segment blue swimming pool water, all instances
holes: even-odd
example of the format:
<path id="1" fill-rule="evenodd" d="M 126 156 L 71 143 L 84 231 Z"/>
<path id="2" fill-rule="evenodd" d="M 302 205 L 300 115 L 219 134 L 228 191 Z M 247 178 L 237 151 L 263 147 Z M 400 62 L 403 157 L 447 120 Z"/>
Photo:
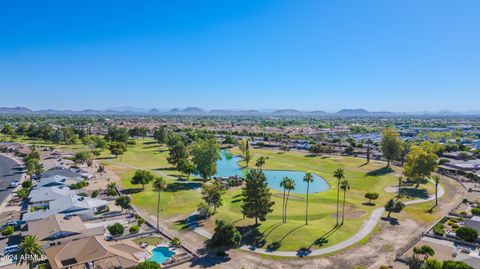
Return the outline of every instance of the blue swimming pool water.
<path id="1" fill-rule="evenodd" d="M 276 190 L 283 191 L 283 188 L 280 187 L 280 183 L 283 177 L 289 177 L 295 181 L 296 189 L 291 192 L 305 194 L 307 190 L 307 184 L 302 180 L 306 172 L 296 171 L 274 170 L 264 170 L 267 181 L 269 187 Z M 221 159 L 217 163 L 217 172 L 214 177 L 221 177 L 234 176 L 236 175 L 244 177 L 246 174 L 246 169 L 239 168 L 238 162 L 242 159 L 238 156 L 233 156 L 230 152 L 223 150 L 221 153 Z M 314 175 L 314 181 L 310 185 L 309 193 L 315 193 L 325 191 L 329 189 L 329 185 L 324 179 L 317 175 Z"/>
<path id="2" fill-rule="evenodd" d="M 171 257 L 175 254 L 174 252 L 170 251 L 168 247 L 157 247 L 152 250 L 152 257 L 148 259 L 148 260 L 156 262 L 159 264 L 161 264 Z"/>

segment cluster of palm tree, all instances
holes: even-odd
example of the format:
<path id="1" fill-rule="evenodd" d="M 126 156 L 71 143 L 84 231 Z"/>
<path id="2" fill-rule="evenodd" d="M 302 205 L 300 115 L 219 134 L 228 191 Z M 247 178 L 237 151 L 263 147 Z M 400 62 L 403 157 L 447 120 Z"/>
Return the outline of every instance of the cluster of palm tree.
<path id="1" fill-rule="evenodd" d="M 343 225 L 344 221 L 345 211 L 345 207 L 346 193 L 350 188 L 349 182 L 345 179 L 345 176 L 343 168 L 339 168 L 334 171 L 334 176 L 337 180 L 337 191 L 336 212 L 336 226 Z M 342 215 L 342 219 L 340 224 L 339 222 L 339 212 L 340 194 L 340 190 L 343 190 L 343 196 Z"/>
<path id="2" fill-rule="evenodd" d="M 288 177 L 284 177 L 280 184 L 281 188 L 282 186 L 284 190 L 283 193 L 283 200 L 282 207 L 283 205 L 282 214 L 282 219 L 283 223 L 286 223 L 287 219 L 287 210 L 288 200 L 290 195 L 290 191 L 295 189 L 295 181 Z"/>

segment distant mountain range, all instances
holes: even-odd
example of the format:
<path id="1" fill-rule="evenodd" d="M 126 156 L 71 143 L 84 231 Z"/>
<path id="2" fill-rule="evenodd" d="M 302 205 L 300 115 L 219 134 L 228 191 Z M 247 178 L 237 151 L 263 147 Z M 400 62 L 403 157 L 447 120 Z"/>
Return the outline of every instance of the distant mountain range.
<path id="1" fill-rule="evenodd" d="M 419 112 L 389 112 L 387 111 L 373 112 L 361 108 L 353 109 L 343 109 L 337 112 L 329 113 L 320 110 L 310 111 L 302 111 L 294 109 L 281 109 L 269 111 L 249 110 L 235 110 L 221 109 L 207 110 L 197 107 L 187 107 L 182 109 L 178 108 L 170 109 L 156 109 L 158 108 L 147 109 L 131 107 L 120 107 L 103 110 L 98 110 L 88 109 L 75 111 L 73 110 L 57 110 L 53 109 L 41 110 L 34 110 L 24 107 L 0 107 L 0 115 L 174 115 L 197 116 L 301 116 L 310 117 L 314 116 L 321 117 L 378 117 L 401 116 L 457 116 L 480 116 L 480 111 L 458 112 L 447 110 L 436 112 L 423 111 Z"/>

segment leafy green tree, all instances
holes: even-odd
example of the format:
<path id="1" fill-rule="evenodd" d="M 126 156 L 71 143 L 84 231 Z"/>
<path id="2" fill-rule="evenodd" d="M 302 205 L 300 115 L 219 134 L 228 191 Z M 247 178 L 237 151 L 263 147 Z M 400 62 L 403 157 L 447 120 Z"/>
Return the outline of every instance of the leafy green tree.
<path id="1" fill-rule="evenodd" d="M 337 194 L 336 213 L 336 226 L 340 225 L 339 224 L 339 206 L 340 184 L 341 180 L 345 178 L 344 171 L 342 168 L 339 168 L 335 170 L 333 175 L 337 180 Z"/>
<path id="2" fill-rule="evenodd" d="M 128 131 L 126 128 L 114 127 L 110 127 L 105 137 L 106 140 L 112 142 L 116 142 L 127 143 L 129 136 Z"/>
<path id="3" fill-rule="evenodd" d="M 22 182 L 22 188 L 28 189 L 32 187 L 33 184 L 31 180 L 26 180 Z"/>
<path id="4" fill-rule="evenodd" d="M 109 145 L 107 140 L 101 137 L 97 136 L 94 140 L 94 148 L 100 150 L 102 150 L 108 148 Z"/>
<path id="5" fill-rule="evenodd" d="M 120 155 L 125 154 L 123 153 L 127 151 L 127 148 L 125 144 L 121 142 L 111 142 L 109 145 L 109 149 L 112 154 L 116 156 L 114 157 L 118 157 L 118 155 Z"/>
<path id="6" fill-rule="evenodd" d="M 130 208 L 131 204 L 131 198 L 128 196 L 120 196 L 115 200 L 115 204 L 118 206 L 120 206 L 122 210 Z"/>
<path id="7" fill-rule="evenodd" d="M 306 220 L 305 224 L 308 225 L 308 212 L 309 194 L 309 186 L 314 180 L 314 179 L 313 175 L 309 172 L 307 173 L 306 173 L 303 179 L 303 181 L 307 183 L 306 203 Z"/>
<path id="8" fill-rule="evenodd" d="M 240 246 L 241 236 L 240 232 L 236 230 L 235 226 L 231 224 L 227 224 L 224 220 L 216 220 L 215 225 L 214 234 L 213 232 L 212 238 L 207 241 L 207 246 L 210 248 L 219 248 L 223 249 L 236 248 Z"/>
<path id="9" fill-rule="evenodd" d="M 172 135 L 168 141 L 168 145 L 169 155 L 166 160 L 171 164 L 177 167 L 178 162 L 182 159 L 188 159 L 188 153 L 187 148 L 181 136 L 176 135 Z"/>
<path id="10" fill-rule="evenodd" d="M 179 238 L 177 237 L 175 237 L 171 240 L 170 245 L 172 247 L 177 248 L 181 247 L 181 242 Z"/>
<path id="11" fill-rule="evenodd" d="M 364 197 L 367 199 L 369 199 L 368 203 L 367 203 L 368 205 L 372 205 L 372 202 L 370 201 L 378 199 L 379 195 L 378 193 L 371 192 L 367 192 L 369 193 L 366 193 Z"/>
<path id="12" fill-rule="evenodd" d="M 206 139 L 197 139 L 193 145 L 191 150 L 193 163 L 194 163 L 196 168 L 196 172 L 204 179 L 208 178 L 215 174 L 217 170 L 216 162 L 220 159 L 220 151 L 217 143 L 215 138 L 208 138 Z"/>
<path id="13" fill-rule="evenodd" d="M 412 146 L 406 158 L 403 172 L 405 176 L 416 181 L 417 189 L 420 183 L 425 182 L 426 178 L 429 178 L 434 171 L 436 170 L 437 166 L 437 162 L 438 156 L 433 153 L 425 151 L 420 147 L 416 146 Z"/>
<path id="14" fill-rule="evenodd" d="M 168 138 L 168 133 L 165 127 L 163 126 L 160 127 L 155 129 L 153 135 L 155 140 L 160 144 L 164 144 L 167 142 Z"/>
<path id="15" fill-rule="evenodd" d="M 181 172 L 182 174 L 186 175 L 186 180 L 189 180 L 190 175 L 195 172 L 195 167 L 193 163 L 187 158 L 183 158 L 179 160 L 177 164 L 177 170 Z"/>
<path id="16" fill-rule="evenodd" d="M 345 179 L 341 181 L 341 183 L 340 187 L 343 191 L 343 197 L 342 214 L 342 220 L 340 225 L 343 225 L 344 221 L 345 209 L 346 193 L 350 188 L 349 182 Z"/>
<path id="17" fill-rule="evenodd" d="M 147 260 L 147 261 L 142 262 L 138 264 L 135 268 L 136 269 L 161 269 L 161 266 L 156 262 Z"/>
<path id="18" fill-rule="evenodd" d="M 63 132 L 60 130 L 58 129 L 53 132 L 50 138 L 50 141 L 58 146 L 64 139 Z"/>
<path id="19" fill-rule="evenodd" d="M 124 231 L 124 226 L 119 223 L 114 223 L 114 224 L 107 226 L 107 229 L 111 235 L 115 237 L 115 236 L 119 236 L 123 235 Z"/>
<path id="20" fill-rule="evenodd" d="M 255 218 L 255 224 L 258 224 L 258 220 L 262 221 L 266 221 L 266 216 L 273 211 L 273 206 L 275 202 L 271 199 L 270 187 L 268 187 L 266 178 L 264 174 L 261 170 L 250 170 L 247 175 L 245 181 L 245 185 L 242 189 L 243 202 L 242 207 L 242 213 L 247 217 L 251 218 Z"/>
<path id="21" fill-rule="evenodd" d="M 25 263 L 27 263 L 30 269 L 33 269 L 36 259 L 38 262 L 45 253 L 41 244 L 37 237 L 35 236 L 25 236 L 19 245 L 19 251 L 17 255 L 16 265 L 22 265 Z"/>
<path id="22" fill-rule="evenodd" d="M 478 232 L 474 229 L 470 227 L 460 227 L 455 231 L 456 235 L 457 236 L 463 240 L 467 241 L 468 242 L 474 242 L 477 240 L 478 236 Z"/>
<path id="23" fill-rule="evenodd" d="M 110 182 L 112 183 L 107 184 L 107 188 L 106 189 L 107 195 L 112 196 L 113 196 L 117 195 L 116 184 L 115 182 Z"/>
<path id="24" fill-rule="evenodd" d="M 219 184 L 205 184 L 202 186 L 201 195 L 202 193 L 202 198 L 209 206 L 213 207 L 214 212 L 216 212 L 216 209 L 222 205 L 221 193 L 221 189 Z"/>
<path id="25" fill-rule="evenodd" d="M 167 188 L 167 184 L 164 178 L 162 177 L 156 177 L 153 183 L 153 191 L 154 189 L 157 193 L 157 233 L 161 232 L 160 231 L 159 226 L 159 222 L 160 204 L 160 197 L 161 191 L 165 190 Z"/>
<path id="26" fill-rule="evenodd" d="M 430 256 L 434 256 L 435 255 L 435 251 L 429 246 L 427 245 L 423 245 L 419 247 L 414 247 L 413 249 L 413 253 L 417 255 L 423 255 L 423 260 L 427 260 Z"/>
<path id="27" fill-rule="evenodd" d="M 389 127 L 382 130 L 381 145 L 381 149 L 383 157 L 387 159 L 387 167 L 391 166 L 390 165 L 391 160 L 395 159 L 399 154 L 401 151 L 401 142 L 399 138 L 399 133 L 394 129 Z"/>
<path id="28" fill-rule="evenodd" d="M 391 213 L 400 213 L 403 209 L 406 206 L 401 202 L 397 200 L 396 202 L 394 199 L 390 199 L 384 207 L 385 209 L 388 213 L 387 218 L 390 218 Z"/>
<path id="29" fill-rule="evenodd" d="M 88 151 L 77 151 L 74 157 L 74 161 L 77 163 L 84 163 L 92 158 L 92 156 L 90 152 Z"/>
<path id="30" fill-rule="evenodd" d="M 321 145 L 320 144 L 316 144 L 309 147 L 309 152 L 315 155 L 316 156 L 317 156 L 321 153 L 323 149 Z"/>
<path id="31" fill-rule="evenodd" d="M 144 187 L 144 186 L 154 180 L 155 177 L 154 176 L 150 171 L 146 170 L 136 170 L 134 175 L 131 180 L 131 184 L 135 185 L 140 184 L 142 185 L 142 190 L 146 189 Z"/>

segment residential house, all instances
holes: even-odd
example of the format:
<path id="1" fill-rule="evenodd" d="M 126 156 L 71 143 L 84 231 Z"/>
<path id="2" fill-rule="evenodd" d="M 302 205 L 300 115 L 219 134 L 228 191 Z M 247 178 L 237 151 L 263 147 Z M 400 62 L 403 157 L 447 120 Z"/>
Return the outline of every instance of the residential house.
<path id="1" fill-rule="evenodd" d="M 151 255 L 132 241 L 119 242 L 115 241 L 105 241 L 102 236 L 93 236 L 71 241 L 63 245 L 57 246 L 46 249 L 46 255 L 51 268 L 53 269 L 66 268 L 94 268 L 98 269 L 123 268 L 134 268 L 137 264 L 146 260 Z"/>
<path id="2" fill-rule="evenodd" d="M 42 219 L 34 220 L 27 223 L 28 231 L 23 235 L 35 235 L 41 242 L 44 248 L 47 248 L 55 245 L 59 245 L 79 238 L 98 235 L 102 235 L 105 231 L 104 227 L 87 228 L 79 216 L 68 217 L 58 214 L 54 214 Z"/>

